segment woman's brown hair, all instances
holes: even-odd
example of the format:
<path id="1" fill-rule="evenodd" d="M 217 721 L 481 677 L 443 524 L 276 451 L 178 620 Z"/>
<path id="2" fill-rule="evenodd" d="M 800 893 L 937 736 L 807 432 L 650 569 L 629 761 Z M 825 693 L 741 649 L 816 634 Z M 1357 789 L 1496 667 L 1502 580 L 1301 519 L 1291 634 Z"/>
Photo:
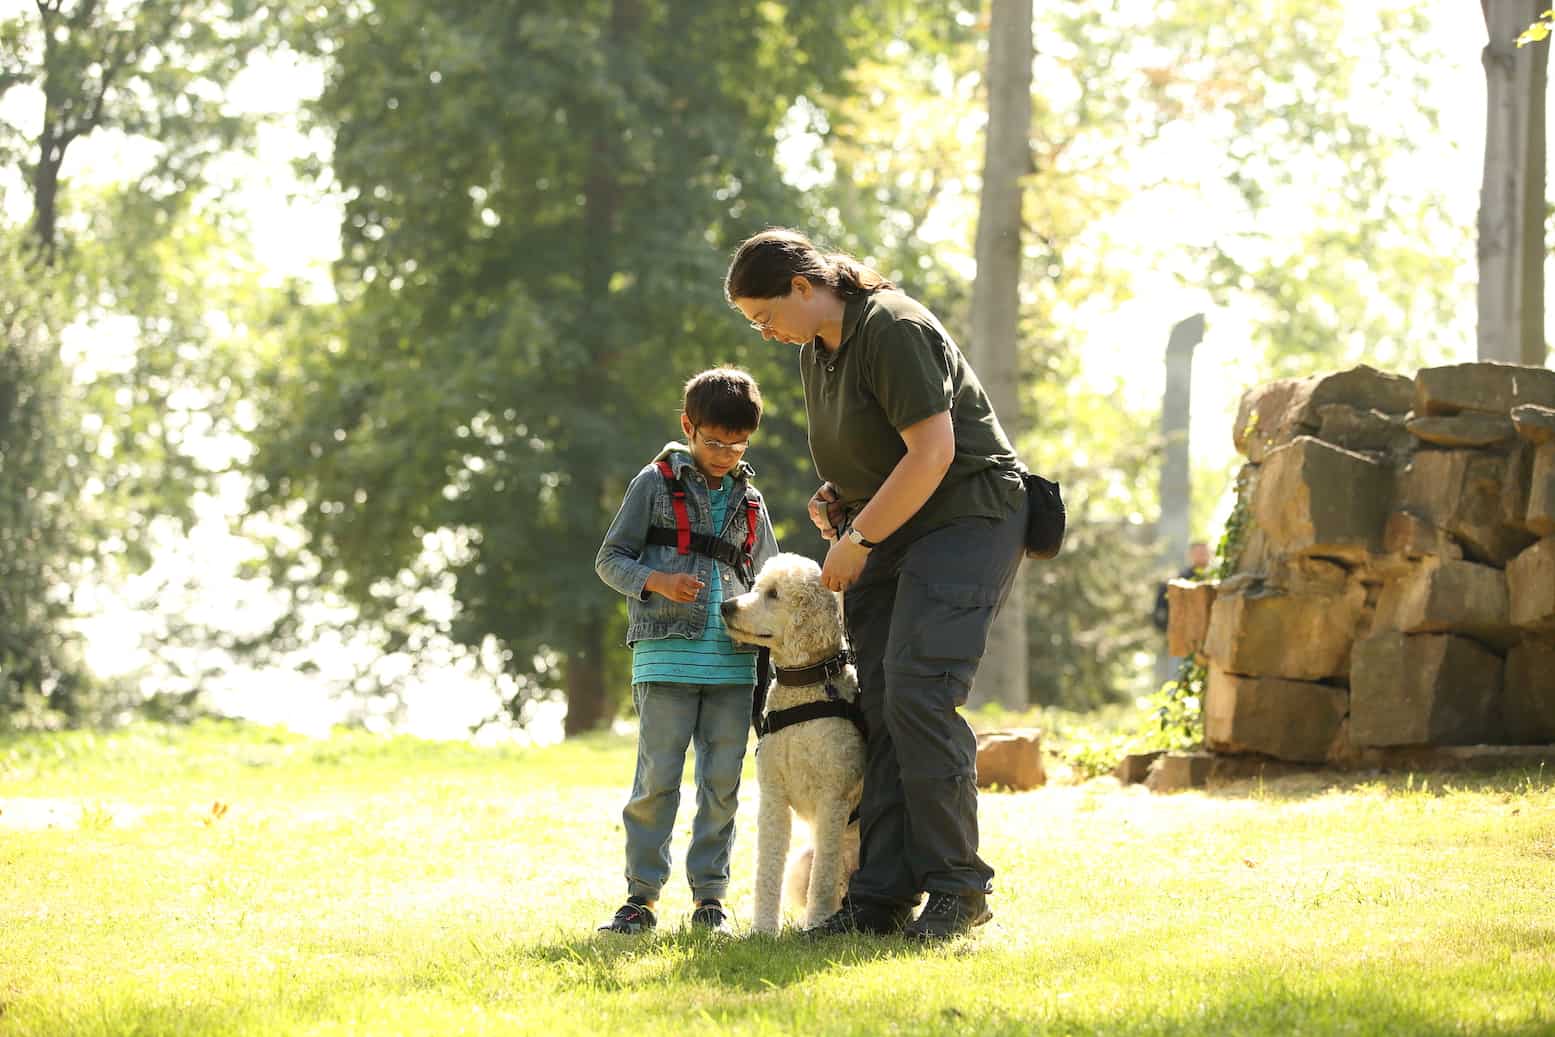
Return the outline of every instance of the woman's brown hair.
<path id="1" fill-rule="evenodd" d="M 891 281 L 847 254 L 823 252 L 803 234 L 789 228 L 770 228 L 743 241 L 736 250 L 726 276 L 725 295 L 730 304 L 737 298 L 765 299 L 785 297 L 791 292 L 793 276 L 803 276 L 813 284 L 823 285 L 848 296 L 896 287 Z"/>

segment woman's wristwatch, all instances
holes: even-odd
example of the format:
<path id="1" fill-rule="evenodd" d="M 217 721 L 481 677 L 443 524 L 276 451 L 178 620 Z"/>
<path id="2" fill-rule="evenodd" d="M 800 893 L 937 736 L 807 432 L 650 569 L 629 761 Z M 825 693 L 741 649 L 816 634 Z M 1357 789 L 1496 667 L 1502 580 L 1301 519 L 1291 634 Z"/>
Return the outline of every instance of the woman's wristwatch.
<path id="1" fill-rule="evenodd" d="M 854 527 L 850 525 L 845 535 L 852 542 L 866 549 L 872 549 L 879 545 L 877 542 L 868 540 Z"/>

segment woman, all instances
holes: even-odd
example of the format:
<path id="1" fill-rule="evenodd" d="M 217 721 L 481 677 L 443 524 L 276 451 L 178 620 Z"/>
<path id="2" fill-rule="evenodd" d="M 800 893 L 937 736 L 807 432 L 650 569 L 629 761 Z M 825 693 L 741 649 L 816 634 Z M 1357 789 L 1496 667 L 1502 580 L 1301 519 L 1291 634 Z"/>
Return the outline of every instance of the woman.
<path id="1" fill-rule="evenodd" d="M 986 901 L 993 871 L 978 855 L 974 734 L 957 710 L 967 699 L 994 618 L 1010 590 L 1023 554 L 1026 496 L 1016 455 L 972 369 L 935 316 L 876 272 L 839 253 L 824 253 L 795 230 L 769 229 L 741 243 L 726 275 L 725 296 L 764 337 L 799 346 L 812 456 L 823 483 L 809 503 L 810 516 L 830 545 L 823 567 L 823 583 L 844 595 L 848 631 L 855 653 L 869 735 L 861 812 L 861 860 L 840 911 L 815 928 L 818 933 L 863 932 L 937 938 L 959 935 L 991 918 Z M 911 913 L 925 892 L 929 900 L 916 920 Z"/>

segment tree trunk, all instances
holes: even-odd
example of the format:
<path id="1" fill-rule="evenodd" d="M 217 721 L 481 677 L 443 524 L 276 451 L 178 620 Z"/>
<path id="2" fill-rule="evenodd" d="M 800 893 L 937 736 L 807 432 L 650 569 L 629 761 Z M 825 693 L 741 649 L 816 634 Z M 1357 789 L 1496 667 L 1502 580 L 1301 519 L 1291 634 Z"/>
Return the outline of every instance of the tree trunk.
<path id="1" fill-rule="evenodd" d="M 580 342 L 591 359 L 584 367 L 584 377 L 591 377 L 613 345 L 607 340 L 611 322 L 597 318 L 610 307 L 609 286 L 615 267 L 615 242 L 621 190 L 620 182 L 622 129 L 616 112 L 604 109 L 595 112 L 583 192 L 582 302 L 579 324 Z M 593 615 L 579 632 L 577 645 L 569 655 L 566 676 L 568 708 L 564 723 L 564 737 L 603 727 L 610 721 L 604 678 L 604 622 Z M 641 0 L 613 0 L 603 45 L 611 56 L 629 47 L 640 26 L 643 14 Z"/>
<path id="2" fill-rule="evenodd" d="M 566 675 L 568 709 L 564 721 L 564 736 L 568 737 L 603 727 L 612 719 L 607 714 L 607 699 L 604 681 L 603 653 L 605 649 L 603 621 L 592 617 L 580 632 L 580 642 L 568 657 Z"/>
<path id="3" fill-rule="evenodd" d="M 1515 39 L 1545 8 L 1544 0 L 1482 0 L 1490 40 L 1482 53 L 1487 85 L 1486 142 L 1479 218 L 1478 359 L 1544 366 L 1546 354 L 1543 329 L 1543 291 L 1545 196 L 1545 94 L 1548 54 L 1547 45 L 1516 46 Z"/>
<path id="4" fill-rule="evenodd" d="M 1033 42 L 1033 0 L 992 0 L 989 29 L 988 118 L 976 245 L 977 275 L 973 290 L 970 351 L 972 363 L 1011 442 L 1018 444 L 1023 430 L 1019 391 L 1019 296 L 1022 243 L 1022 177 L 1031 171 L 1030 131 Z M 995 700 L 1010 709 L 1024 709 L 1029 701 L 1024 579 L 1020 577 L 991 633 L 972 696 L 973 705 Z"/>

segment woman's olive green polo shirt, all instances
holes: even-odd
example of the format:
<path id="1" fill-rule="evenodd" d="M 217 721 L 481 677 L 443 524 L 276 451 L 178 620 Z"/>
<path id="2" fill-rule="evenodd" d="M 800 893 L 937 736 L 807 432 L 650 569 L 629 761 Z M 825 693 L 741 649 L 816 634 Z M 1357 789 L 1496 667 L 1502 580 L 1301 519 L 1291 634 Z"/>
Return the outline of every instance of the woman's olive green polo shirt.
<path id="1" fill-rule="evenodd" d="M 829 353 L 816 338 L 801 348 L 801 371 L 808 415 L 810 450 L 819 475 L 838 489 L 852 516 L 874 495 L 907 451 L 899 430 L 949 410 L 955 437 L 955 456 L 943 480 L 924 506 L 891 537 L 911 540 L 954 519 L 973 516 L 1002 518 L 1025 501 L 1018 460 L 976 375 L 957 346 L 931 312 L 898 290 L 883 290 L 851 297 L 846 301 L 839 349 Z"/>

